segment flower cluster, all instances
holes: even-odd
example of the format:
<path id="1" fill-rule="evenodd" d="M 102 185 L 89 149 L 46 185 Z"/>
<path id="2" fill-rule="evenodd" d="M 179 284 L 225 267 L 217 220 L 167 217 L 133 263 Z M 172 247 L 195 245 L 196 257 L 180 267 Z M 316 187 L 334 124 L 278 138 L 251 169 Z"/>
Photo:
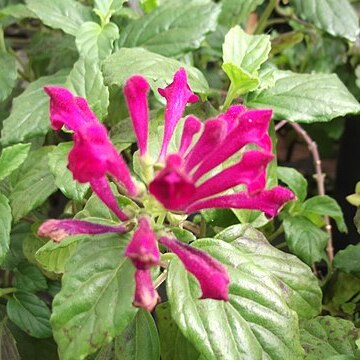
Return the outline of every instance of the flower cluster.
<path id="1" fill-rule="evenodd" d="M 187 214 L 210 208 L 235 208 L 260 210 L 270 217 L 275 216 L 286 201 L 295 198 L 291 191 L 280 186 L 266 189 L 266 167 L 273 158 L 268 128 L 272 114 L 271 110 L 252 110 L 240 105 L 232 106 L 224 113 L 203 123 L 193 115 L 188 116 L 184 121 L 180 145 L 176 153 L 169 153 L 169 147 L 174 131 L 183 115 L 186 105 L 199 100 L 189 87 L 185 70 L 181 67 L 176 73 L 172 83 L 158 92 L 166 101 L 163 141 L 153 169 L 153 175 L 147 184 L 148 193 L 152 196 L 168 211 Z M 46 87 L 45 91 L 50 95 L 50 118 L 53 129 L 59 130 L 64 126 L 74 132 L 74 145 L 68 157 L 68 167 L 77 181 L 90 183 L 92 189 L 103 202 L 124 222 L 129 217 L 121 210 L 109 185 L 108 175 L 112 176 L 125 190 L 129 196 L 141 198 L 141 193 L 126 164 L 109 139 L 106 129 L 96 118 L 83 98 L 73 96 L 67 89 L 59 87 Z M 202 292 L 202 298 L 228 300 L 229 277 L 224 266 L 207 254 L 181 242 L 173 237 L 155 233 L 151 227 L 151 219 L 146 215 L 141 215 L 131 240 L 127 246 L 125 254 L 135 265 L 135 290 L 134 305 L 151 311 L 159 300 L 152 281 L 151 268 L 159 265 L 161 256 L 158 242 L 177 255 L 187 270 L 198 279 Z M 124 86 L 124 92 L 138 145 L 140 162 L 144 164 L 149 162 L 148 146 L 149 120 L 148 98 L 149 84 L 143 77 L 137 75 L 130 78 Z M 69 235 L 86 233 L 93 234 L 128 231 L 126 225 L 109 226 L 78 220 L 47 220 L 39 229 L 38 235 L 49 237 L 55 241 L 60 241 Z M 235 191 L 241 185 L 242 191 Z M 224 166 L 230 160 L 230 166 Z"/>

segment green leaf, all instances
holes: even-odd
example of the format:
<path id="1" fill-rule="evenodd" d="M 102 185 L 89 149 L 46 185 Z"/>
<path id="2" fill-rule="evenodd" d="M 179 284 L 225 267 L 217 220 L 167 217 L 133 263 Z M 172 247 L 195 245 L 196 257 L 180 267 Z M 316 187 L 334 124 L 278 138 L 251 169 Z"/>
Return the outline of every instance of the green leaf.
<path id="1" fill-rule="evenodd" d="M 52 333 L 49 319 L 50 317 L 50 311 L 46 304 L 34 294 L 23 292 L 17 292 L 7 301 L 7 312 L 10 319 L 13 322 L 28 334 L 36 338 L 43 338 L 50 337 Z"/>
<path id="2" fill-rule="evenodd" d="M 253 1 L 245 0 L 222 0 L 222 10 L 219 19 L 219 23 L 226 26 L 234 26 L 247 20 L 249 15 L 260 5 L 265 1 L 263 0 L 251 0 Z"/>
<path id="3" fill-rule="evenodd" d="M 4 52 L 0 52 L 0 102 L 4 101 L 10 94 L 16 83 L 17 75 L 16 61 L 14 57 Z"/>
<path id="4" fill-rule="evenodd" d="M 338 228 L 342 232 L 347 232 L 347 228 L 344 220 L 342 211 L 336 200 L 326 195 L 319 195 L 311 198 L 305 201 L 302 205 L 303 210 L 306 212 L 321 215 L 327 215 L 335 220 Z"/>
<path id="5" fill-rule="evenodd" d="M 332 35 L 343 37 L 351 41 L 355 41 L 357 36 L 359 33 L 359 22 L 357 14 L 348 0 L 319 0 L 315 1 L 311 0 L 293 0 L 296 12 L 300 17 L 312 23 L 316 26 Z"/>
<path id="6" fill-rule="evenodd" d="M 104 15 L 106 15 L 111 11 L 115 13 L 121 10 L 123 6 L 123 3 L 127 0 L 95 0 L 95 7 Z"/>
<path id="7" fill-rule="evenodd" d="M 22 166 L 18 169 L 16 179 L 14 178 L 14 184 L 13 189 L 9 198 L 12 210 L 14 221 L 18 221 L 22 217 L 32 210 L 41 205 L 57 188 L 54 182 L 54 178 L 50 171 L 48 164 L 48 155 L 53 149 L 53 147 L 49 146 L 47 147 L 43 147 L 37 150 L 30 152 L 28 158 Z"/>
<path id="8" fill-rule="evenodd" d="M 297 312 L 300 318 L 311 318 L 319 314 L 321 309 L 322 293 L 318 283 L 318 279 L 314 275 L 311 269 L 296 257 L 279 250 L 270 244 L 261 232 L 248 225 L 234 225 L 217 234 L 216 238 L 229 242 L 239 251 L 250 258 L 256 265 L 269 272 L 275 277 L 283 292 L 283 295 L 289 307 Z"/>
<path id="9" fill-rule="evenodd" d="M 355 341 L 360 337 L 360 330 L 356 328 L 352 322 L 345 320 L 329 316 L 322 316 L 301 323 L 301 339 L 302 345 L 306 353 L 305 360 L 316 360 L 333 359 L 332 356 L 346 355 L 350 356 L 350 359 L 358 359 L 357 348 Z M 348 356 L 344 358 L 340 357 L 337 359 L 349 360 Z"/>
<path id="10" fill-rule="evenodd" d="M 119 47 L 141 47 L 162 55 L 172 57 L 178 57 L 194 49 L 199 48 L 207 33 L 215 30 L 220 10 L 220 6 L 210 1 L 200 1 L 177 2 L 165 3 L 146 15 L 130 23 L 121 34 L 119 43 Z"/>
<path id="11" fill-rule="evenodd" d="M 15 284 L 16 288 L 22 291 L 34 292 L 47 289 L 47 282 L 45 277 L 42 273 L 36 266 L 29 264 L 21 264 L 15 271 L 15 278 L 16 282 Z"/>
<path id="12" fill-rule="evenodd" d="M 7 325 L 8 317 L 5 315 L 3 319 L 1 320 L 0 325 L 0 360 L 21 360 L 20 355 L 16 345 L 16 341 L 14 337 L 9 329 Z"/>
<path id="13" fill-rule="evenodd" d="M 307 195 L 307 188 L 308 184 L 307 181 L 301 173 L 294 168 L 282 167 L 278 166 L 277 169 L 277 175 L 279 179 L 284 183 L 290 187 L 290 188 L 295 194 L 300 202 L 304 201 Z"/>
<path id="14" fill-rule="evenodd" d="M 46 85 L 63 85 L 67 74 L 63 70 L 53 75 L 41 78 L 31 83 L 21 95 L 14 99 L 11 113 L 9 117 L 4 120 L 2 133 L 1 134 L 1 143 L 6 146 L 7 145 L 24 141 L 40 135 L 45 135 L 50 128 L 49 111 L 49 98 L 42 89 Z"/>
<path id="15" fill-rule="evenodd" d="M 340 250 L 336 255 L 334 259 L 333 265 L 338 269 L 346 273 L 350 273 L 356 275 L 360 277 L 360 243 L 355 245 L 351 245 L 347 246 L 344 250 Z"/>
<path id="16" fill-rule="evenodd" d="M 174 74 L 180 67 L 184 67 L 187 71 L 189 84 L 191 88 L 194 92 L 205 93 L 208 91 L 208 85 L 206 79 L 200 71 L 192 66 L 186 65 L 176 60 L 159 55 L 140 48 L 123 48 L 113 54 L 104 61 L 103 65 L 103 69 L 105 84 L 109 86 L 122 86 L 129 77 L 136 74 L 140 74 L 147 78 L 153 90 L 156 91 L 160 87 L 164 87 L 171 82 Z"/>
<path id="17" fill-rule="evenodd" d="M 299 340 L 298 325 L 296 313 L 289 309 L 285 301 L 280 284 L 268 273 L 256 265 L 245 255 L 232 245 L 222 241 L 211 239 L 204 239 L 193 243 L 198 248 L 207 252 L 226 266 L 230 277 L 230 290 L 228 302 L 218 301 L 209 299 L 203 300 L 199 299 L 201 292 L 199 286 L 192 275 L 188 274 L 179 260 L 175 258 L 171 261 L 168 271 L 167 288 L 172 316 L 183 334 L 207 360 L 250 358 L 254 360 L 267 358 L 272 359 L 302 359 L 302 351 Z"/>
<path id="18" fill-rule="evenodd" d="M 76 44 L 80 55 L 88 59 L 92 59 L 93 63 L 96 60 L 102 60 L 109 56 L 112 52 L 114 45 L 114 41 L 119 38 L 119 30 L 116 24 L 112 23 L 105 24 L 103 27 L 94 22 L 85 22 L 81 27 L 77 34 L 76 39 Z"/>
<path id="19" fill-rule="evenodd" d="M 171 316 L 170 304 L 167 302 L 160 304 L 156 307 L 156 315 L 157 323 L 159 330 L 160 339 L 161 343 L 161 360 L 196 360 L 199 358 L 199 354 L 194 347 L 183 335 Z"/>
<path id="20" fill-rule="evenodd" d="M 274 112 L 274 118 L 280 120 L 285 119 L 290 121 L 312 123 L 312 122 L 329 121 L 336 117 L 343 116 L 350 113 L 360 113 L 360 106 L 357 101 L 335 74 L 299 74 L 288 71 L 276 71 L 276 81 L 274 86 L 247 97 L 246 106 L 258 108 L 271 107 Z"/>
<path id="21" fill-rule="evenodd" d="M 2 180 L 11 174 L 15 170 L 24 162 L 28 155 L 30 148 L 30 144 L 17 144 L 3 149 L 0 158 L 0 180 Z"/>
<path id="22" fill-rule="evenodd" d="M 20 4 L 9 5 L 1 9 L 0 10 L 0 21 L 3 22 L 5 17 L 6 18 L 12 18 L 17 20 L 21 20 L 27 18 L 37 18 L 37 16 L 31 11 L 29 9 L 26 5 L 20 3 Z M 8 23 L 6 23 L 6 25 L 11 25 Z"/>
<path id="23" fill-rule="evenodd" d="M 311 265 L 315 262 L 320 261 L 324 256 L 324 250 L 328 241 L 328 235 L 309 220 L 301 215 L 284 219 L 283 223 L 285 231 L 285 237 L 290 250 L 293 253 L 309 265 Z"/>
<path id="24" fill-rule="evenodd" d="M 138 359 L 141 360 L 156 360 L 160 359 L 160 348 L 159 339 L 156 326 L 154 320 L 149 312 L 140 309 L 133 320 L 115 340 L 116 358 L 126 360 Z"/>
<path id="25" fill-rule="evenodd" d="M 82 184 L 74 180 L 72 174 L 67 167 L 68 159 L 67 161 L 68 154 L 74 144 L 71 142 L 67 142 L 65 143 L 61 143 L 48 155 L 49 159 L 49 165 L 51 173 L 55 176 L 55 184 L 61 191 L 65 196 L 69 198 L 79 202 L 83 200 L 89 188 L 89 184 Z"/>
<path id="26" fill-rule="evenodd" d="M 124 257 L 124 250 L 129 239 L 127 235 L 107 235 L 96 241 L 91 240 L 82 242 L 77 248 L 76 253 L 67 261 L 64 275 L 62 279 L 62 289 L 53 300 L 53 313 L 51 319 L 55 339 L 58 344 L 60 356 L 63 360 L 72 359 L 83 359 L 89 354 L 108 343 L 112 338 L 122 333 L 134 317 L 137 311 L 132 305 L 134 290 L 134 268 L 130 261 Z"/>
<path id="27" fill-rule="evenodd" d="M 9 205 L 9 201 L 4 195 L 0 193 L 0 263 L 2 263 L 5 257 L 9 250 L 10 240 L 10 235 L 12 219 L 11 209 Z"/>
<path id="28" fill-rule="evenodd" d="M 29 9 L 35 13 L 44 24 L 50 27 L 63 30 L 66 33 L 76 36 L 80 27 L 84 22 L 92 20 L 91 9 L 74 0 L 53 0 L 49 2 L 48 0 L 26 0 Z"/>
<path id="29" fill-rule="evenodd" d="M 64 269 L 66 261 L 68 260 L 75 251 L 77 246 L 79 242 L 89 238 L 96 242 L 96 238 L 88 235 L 79 235 L 77 236 L 69 236 L 67 237 L 59 243 L 48 241 L 45 245 L 38 249 L 35 255 L 36 260 L 40 263 L 45 270 L 59 274 L 64 273 Z"/>
<path id="30" fill-rule="evenodd" d="M 266 61 L 271 48 L 270 40 L 270 36 L 266 35 L 248 35 L 239 26 L 235 26 L 226 34 L 223 46 L 223 69 L 230 79 L 231 83 L 228 96 L 227 101 L 231 102 L 233 98 L 254 90 L 259 86 L 260 82 L 258 75 L 258 71 L 262 63 Z M 226 102 L 226 106 L 230 105 Z"/>

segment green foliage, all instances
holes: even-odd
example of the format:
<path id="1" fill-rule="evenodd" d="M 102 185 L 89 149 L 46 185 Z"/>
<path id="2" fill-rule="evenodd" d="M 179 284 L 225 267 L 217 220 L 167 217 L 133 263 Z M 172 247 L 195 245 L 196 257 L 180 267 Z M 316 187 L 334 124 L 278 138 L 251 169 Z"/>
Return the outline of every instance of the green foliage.
<path id="1" fill-rule="evenodd" d="M 359 261 L 360 257 L 360 244 L 355 245 L 350 245 L 343 250 L 339 251 L 336 255 L 334 259 L 334 266 L 338 269 L 346 273 L 350 273 L 356 275 L 360 277 L 360 265 Z"/>
<path id="2" fill-rule="evenodd" d="M 5 100 L 10 94 L 14 87 L 16 83 L 17 75 L 16 62 L 14 57 L 6 53 L 2 52 L 0 54 L 0 85 L 1 83 L 0 92 L 0 102 Z"/>
<path id="3" fill-rule="evenodd" d="M 12 217 L 11 209 L 9 204 L 9 200 L 5 196 L 0 193 L 0 229 L 0 260 L 2 261 L 9 250 L 10 236 Z"/>
<path id="4" fill-rule="evenodd" d="M 15 170 L 24 162 L 28 155 L 30 148 L 30 144 L 18 144 L 11 146 L 4 149 L 3 150 L 0 157 L 0 180 L 4 179 L 8 176 Z"/>

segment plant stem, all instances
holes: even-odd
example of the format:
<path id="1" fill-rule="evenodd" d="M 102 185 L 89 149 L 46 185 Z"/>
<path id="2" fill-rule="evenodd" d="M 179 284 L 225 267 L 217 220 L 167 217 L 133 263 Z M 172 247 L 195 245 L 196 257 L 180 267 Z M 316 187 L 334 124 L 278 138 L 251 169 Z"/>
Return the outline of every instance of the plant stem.
<path id="1" fill-rule="evenodd" d="M 206 237 L 206 227 L 207 225 L 205 219 L 202 217 L 201 216 L 200 229 L 199 237 L 202 238 Z"/>
<path id="2" fill-rule="evenodd" d="M 276 248 L 281 249 L 285 248 L 288 244 L 287 243 L 285 240 L 284 242 L 282 242 L 276 245 Z"/>
<path id="3" fill-rule="evenodd" d="M 274 241 L 277 237 L 284 233 L 284 229 L 283 225 L 280 225 L 268 238 L 269 242 L 270 242 Z"/>
<path id="4" fill-rule="evenodd" d="M 167 276 L 167 270 L 165 270 L 157 277 L 159 278 L 155 279 L 154 284 L 154 288 L 156 289 L 166 280 Z"/>
<path id="5" fill-rule="evenodd" d="M 254 34 L 262 34 L 267 26 L 267 22 L 270 16 L 277 5 L 278 4 L 278 0 L 270 0 L 269 3 L 265 9 L 261 16 L 254 32 Z"/>

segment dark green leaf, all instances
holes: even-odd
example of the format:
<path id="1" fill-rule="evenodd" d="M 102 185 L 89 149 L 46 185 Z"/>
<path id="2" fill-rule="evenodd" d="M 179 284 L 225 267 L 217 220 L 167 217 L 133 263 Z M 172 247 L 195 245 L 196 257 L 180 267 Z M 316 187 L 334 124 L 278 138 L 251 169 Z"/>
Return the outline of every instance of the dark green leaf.
<path id="1" fill-rule="evenodd" d="M 116 24 L 110 22 L 102 27 L 94 22 L 85 22 L 81 27 L 77 34 L 76 39 L 76 44 L 78 49 L 81 56 L 87 59 L 91 59 L 93 63 L 99 60 L 103 60 L 111 54 L 114 46 L 114 41 L 119 38 L 119 30 Z"/>
<path id="2" fill-rule="evenodd" d="M 260 5 L 265 1 L 263 0 L 251 0 L 253 1 L 245 0 L 222 0 L 222 10 L 219 19 L 219 23 L 226 26 L 230 27 L 246 21 L 251 12 L 252 12 Z"/>
<path id="3" fill-rule="evenodd" d="M 351 41 L 355 41 L 357 36 L 359 33 L 359 23 L 358 16 L 348 0 L 292 0 L 293 4 L 295 5 L 296 13 L 302 18 L 312 23 L 316 26 L 332 35 L 343 37 Z"/>
<path id="4" fill-rule="evenodd" d="M 4 149 L 3 150 L 0 157 L 0 180 L 2 180 L 11 174 L 15 170 L 24 162 L 28 155 L 30 148 L 30 144 L 18 144 L 11 146 Z"/>
<path id="5" fill-rule="evenodd" d="M 141 309 L 137 313 L 133 320 L 115 340 L 115 350 L 116 358 L 124 360 L 156 360 L 160 359 L 160 345 L 156 325 L 150 313 Z"/>
<path id="6" fill-rule="evenodd" d="M 22 291 L 34 292 L 47 289 L 47 282 L 45 277 L 42 273 L 36 266 L 29 264 L 20 264 L 14 273 L 16 282 L 15 284 L 16 288 Z"/>
<path id="7" fill-rule="evenodd" d="M 120 334 L 125 329 L 135 316 L 137 310 L 132 305 L 134 290 L 134 268 L 130 261 L 124 257 L 124 250 L 129 238 L 124 235 L 113 234 L 104 236 L 96 241 L 91 240 L 82 242 L 77 248 L 76 253 L 67 261 L 62 282 L 62 289 L 53 300 L 53 312 L 51 320 L 54 332 L 54 336 L 58 344 L 60 354 L 62 359 L 84 359 L 88 354 L 92 353 L 109 342 L 112 338 Z"/>
<path id="8" fill-rule="evenodd" d="M 60 143 L 49 155 L 49 165 L 51 173 L 55 176 L 55 183 L 65 196 L 76 201 L 82 201 L 89 188 L 89 184 L 81 184 L 73 179 L 72 173 L 68 170 L 67 165 L 68 161 L 67 156 L 73 145 L 72 141 L 65 143 Z"/>
<path id="9" fill-rule="evenodd" d="M 54 178 L 50 171 L 48 164 L 48 155 L 53 149 L 53 147 L 44 147 L 30 153 L 28 158 L 25 162 L 19 169 L 17 174 L 17 178 L 14 182 L 13 190 L 9 198 L 14 220 L 17 221 L 29 212 L 42 204 L 57 188 L 54 182 Z"/>
<path id="10" fill-rule="evenodd" d="M 46 304 L 34 294 L 23 292 L 17 292 L 11 297 L 7 303 L 7 312 L 10 319 L 13 322 L 24 331 L 35 338 L 43 338 L 50 337 L 52 333 L 49 320 L 50 316 L 50 311 Z"/>
<path id="11" fill-rule="evenodd" d="M 351 273 L 360 277 L 360 244 L 355 245 L 351 245 L 347 246 L 344 250 L 339 251 L 335 256 L 333 266 L 342 271 L 347 273 Z"/>
<path id="12" fill-rule="evenodd" d="M 345 224 L 342 211 L 336 200 L 326 195 L 318 195 L 320 196 L 315 196 L 305 201 L 302 206 L 303 210 L 306 212 L 312 213 L 320 215 L 327 215 L 335 220 L 338 228 L 341 232 L 346 232 L 347 230 L 346 224 Z"/>
<path id="13" fill-rule="evenodd" d="M 110 86 L 114 85 L 118 86 L 122 86 L 129 77 L 136 74 L 140 74 L 147 78 L 154 91 L 171 83 L 174 74 L 180 67 L 184 67 L 187 71 L 189 84 L 192 90 L 196 92 L 205 93 L 208 89 L 208 85 L 202 73 L 197 69 L 191 66 L 182 63 L 176 60 L 159 55 L 140 48 L 122 48 L 104 61 L 103 68 L 104 77 L 106 85 Z"/>
<path id="14" fill-rule="evenodd" d="M 328 235 L 309 220 L 301 215 L 284 219 L 283 223 L 285 231 L 285 237 L 290 250 L 293 253 L 309 265 L 311 265 L 315 262 L 320 261 L 324 256 L 324 250 L 327 244 L 328 239 Z"/>
<path id="15" fill-rule="evenodd" d="M 218 16 L 220 12 L 220 6 L 210 1 L 190 1 L 182 3 L 175 2 L 165 3 L 150 13 L 129 24 L 121 34 L 119 45 L 121 47 L 142 47 L 156 53 L 171 57 L 176 57 L 186 53 L 194 49 L 199 48 L 207 32 L 215 30 Z"/>
<path id="16" fill-rule="evenodd" d="M 20 355 L 17 349 L 16 342 L 14 337 L 9 329 L 7 325 L 8 319 L 8 318 L 4 313 L 4 317 L 1 319 L 0 326 L 0 360 L 21 360 Z"/>
<path id="17" fill-rule="evenodd" d="M 275 86 L 248 97 L 247 106 L 258 108 L 271 107 L 274 111 L 274 118 L 280 120 L 285 119 L 290 121 L 312 123 L 310 122 L 329 121 L 336 117 L 343 116 L 350 113 L 360 113 L 360 106 L 357 101 L 335 74 L 299 74 L 288 71 L 277 71 Z"/>
<path id="18" fill-rule="evenodd" d="M 0 193 L 0 260 L 1 264 L 9 250 L 10 239 L 10 235 L 12 219 L 11 209 L 9 205 L 9 201 L 4 195 Z"/>
<path id="19" fill-rule="evenodd" d="M 250 358 L 254 360 L 267 358 L 272 359 L 302 359 L 302 352 L 300 344 L 296 314 L 286 304 L 280 284 L 270 274 L 254 264 L 248 256 L 242 253 L 234 246 L 223 241 L 211 239 L 204 239 L 193 243 L 198 248 L 207 252 L 226 266 L 230 277 L 230 285 L 229 302 L 198 299 L 201 294 L 199 286 L 192 275 L 188 274 L 179 259 L 173 259 L 170 264 L 168 272 L 167 288 L 173 318 L 186 338 L 192 343 L 201 354 L 209 360 L 226 359 L 241 359 Z"/>
<path id="20" fill-rule="evenodd" d="M 0 102 L 4 101 L 11 93 L 11 92 L 14 87 L 16 82 L 17 76 L 16 62 L 14 57 L 4 52 L 0 52 Z"/>
<path id="21" fill-rule="evenodd" d="M 161 343 L 161 360 L 196 360 L 199 358 L 199 354 L 194 347 L 183 335 L 171 316 L 170 306 L 171 305 L 167 302 L 161 304 L 156 307 L 156 315 L 157 323 L 159 330 L 160 339 Z"/>
<path id="22" fill-rule="evenodd" d="M 295 194 L 300 202 L 304 201 L 307 195 L 307 181 L 301 173 L 294 168 L 282 167 L 278 166 L 277 169 L 277 175 L 279 179 L 284 183 L 290 187 L 290 188 Z"/>
<path id="23" fill-rule="evenodd" d="M 297 312 L 300 318 L 310 318 L 319 314 L 321 309 L 322 293 L 318 283 L 318 279 L 314 276 L 310 268 L 302 262 L 296 257 L 279 250 L 270 244 L 261 232 L 248 225 L 233 225 L 220 233 L 215 237 L 231 243 L 236 249 L 249 257 L 256 265 L 269 272 L 276 278 L 281 287 L 285 299 L 289 307 Z"/>
<path id="24" fill-rule="evenodd" d="M 350 359 L 358 359 L 358 356 L 355 356 L 357 347 L 355 341 L 360 337 L 360 329 L 355 328 L 354 324 L 349 321 L 329 316 L 324 316 L 301 322 L 301 331 L 300 332 L 302 345 L 306 353 L 305 358 L 307 360 L 316 360 L 333 359 L 332 356 L 346 355 L 350 356 Z M 339 357 L 338 359 L 348 360 L 347 356 L 344 358 Z"/>
<path id="25" fill-rule="evenodd" d="M 7 145 L 27 140 L 39 135 L 45 135 L 50 128 L 49 111 L 49 98 L 42 89 L 46 85 L 63 85 L 66 78 L 66 72 L 62 71 L 53 75 L 41 78 L 31 83 L 21 95 L 14 99 L 11 113 L 9 117 L 4 120 L 2 133 L 1 134 L 1 141 L 3 145 Z"/>
<path id="26" fill-rule="evenodd" d="M 29 9 L 35 13 L 45 25 L 49 26 L 56 29 L 60 29 L 69 34 L 75 36 L 79 30 L 80 27 L 84 22 L 92 20 L 91 9 L 74 0 L 53 0 L 50 2 L 47 0 L 26 0 Z"/>

